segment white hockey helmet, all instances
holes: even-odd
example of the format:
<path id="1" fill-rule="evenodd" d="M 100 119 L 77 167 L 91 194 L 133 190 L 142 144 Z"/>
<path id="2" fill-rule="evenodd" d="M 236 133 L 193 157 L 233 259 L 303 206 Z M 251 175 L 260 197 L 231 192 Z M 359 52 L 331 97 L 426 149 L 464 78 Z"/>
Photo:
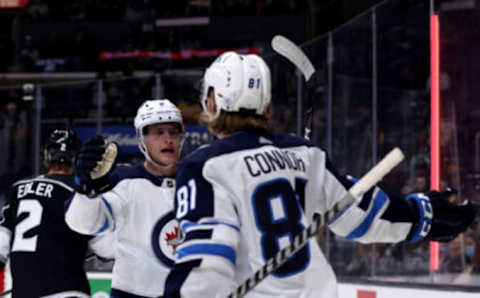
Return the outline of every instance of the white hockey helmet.
<path id="1" fill-rule="evenodd" d="M 140 140 L 143 140 L 143 131 L 145 127 L 152 124 L 161 123 L 177 123 L 183 133 L 184 130 L 183 123 L 181 112 L 172 102 L 167 99 L 156 99 L 154 100 L 148 100 L 143 103 L 139 108 L 136 116 L 134 120 L 134 124 L 136 131 L 137 138 Z"/>
<path id="2" fill-rule="evenodd" d="M 134 122 L 137 138 L 139 142 L 139 147 L 146 159 L 159 166 L 150 156 L 144 142 L 144 128 L 150 125 L 160 123 L 177 123 L 181 132 L 185 133 L 181 111 L 168 99 L 155 99 L 153 100 L 146 100 L 138 109 Z M 180 145 L 180 151 L 183 144 L 183 136 Z"/>
<path id="3" fill-rule="evenodd" d="M 262 58 L 257 55 L 240 55 L 234 52 L 226 52 L 218 57 L 205 72 L 203 79 L 203 87 L 201 100 L 204 111 L 207 111 L 207 105 L 208 91 L 212 86 L 215 96 L 215 100 L 217 108 L 214 118 L 218 117 L 221 109 L 228 112 L 253 111 L 258 115 L 263 115 L 271 100 L 271 76 L 269 68 Z"/>

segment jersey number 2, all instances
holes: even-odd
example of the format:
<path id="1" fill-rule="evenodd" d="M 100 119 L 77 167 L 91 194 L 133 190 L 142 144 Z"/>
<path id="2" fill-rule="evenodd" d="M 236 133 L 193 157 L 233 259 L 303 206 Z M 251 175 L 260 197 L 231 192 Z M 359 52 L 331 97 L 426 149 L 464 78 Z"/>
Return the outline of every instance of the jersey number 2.
<path id="1" fill-rule="evenodd" d="M 292 242 L 294 237 L 305 228 L 301 221 L 302 215 L 302 211 L 300 206 L 304 206 L 304 199 L 306 180 L 300 178 L 296 178 L 295 183 L 296 190 L 293 189 L 289 181 L 283 178 L 279 178 L 260 184 L 255 190 L 252 197 L 257 228 L 261 233 L 261 245 L 263 256 L 266 261 L 274 256 L 281 249 Z M 307 267 L 310 260 L 310 256 L 309 245 L 307 244 L 293 256 L 282 266 L 272 274 L 277 277 L 287 277 L 298 273 L 302 271 Z"/>
<path id="2" fill-rule="evenodd" d="M 12 246 L 12 251 L 34 252 L 37 247 L 37 242 L 38 234 L 27 238 L 26 234 L 34 228 L 40 225 L 43 211 L 43 207 L 38 201 L 34 200 L 20 200 L 18 205 L 17 218 L 23 213 L 26 213 L 27 215 L 24 219 L 17 224 L 15 230 L 15 234 Z"/>

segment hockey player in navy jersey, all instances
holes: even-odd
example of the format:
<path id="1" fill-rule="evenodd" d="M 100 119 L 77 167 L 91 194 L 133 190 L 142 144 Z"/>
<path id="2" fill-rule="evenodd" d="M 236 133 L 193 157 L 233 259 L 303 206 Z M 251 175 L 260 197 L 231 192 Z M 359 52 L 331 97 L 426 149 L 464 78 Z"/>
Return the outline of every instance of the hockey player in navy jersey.
<path id="1" fill-rule="evenodd" d="M 53 131 L 48 138 L 44 151 L 44 164 L 49 172 L 38 176 L 24 179 L 14 183 L 10 190 L 7 203 L 2 210 L 2 218 L 0 222 L 0 260 L 2 269 L 9 257 L 13 284 L 11 296 L 19 298 L 40 297 L 90 297 L 90 289 L 85 272 L 83 268 L 88 246 L 105 258 L 110 254 L 107 243 L 99 237 L 95 238 L 79 234 L 69 229 L 64 220 L 64 212 L 65 204 L 71 197 L 74 191 L 73 170 L 72 164 L 74 156 L 80 148 L 81 143 L 76 134 L 71 130 L 58 130 Z"/>
<path id="2" fill-rule="evenodd" d="M 84 145 L 77 157 L 75 173 L 78 184 L 78 192 L 74 197 L 66 214 L 66 221 L 72 229 L 85 234 L 101 234 L 108 231 L 115 233 L 115 260 L 113 272 L 111 297 L 159 297 L 163 295 L 164 282 L 174 262 L 176 233 L 178 229 L 173 213 L 173 199 L 175 187 L 175 168 L 179 155 L 184 133 L 184 127 L 180 110 L 166 98 L 162 100 L 147 100 L 139 107 L 134 123 L 140 149 L 145 157 L 145 163 L 134 165 L 119 165 L 115 167 L 116 147 L 112 142 L 106 147 L 102 137 L 95 137 Z"/>
<path id="3" fill-rule="evenodd" d="M 185 241 L 177 247 L 177 263 L 167 279 L 165 297 L 225 297 L 291 241 L 295 235 L 311 224 L 313 215 L 330 210 L 334 204 L 342 199 L 353 182 L 337 172 L 323 150 L 298 137 L 271 133 L 271 81 L 269 68 L 258 55 L 239 55 L 230 51 L 221 55 L 205 72 L 202 101 L 203 108 L 209 119 L 209 129 L 220 138 L 186 157 L 178 169 L 175 203 L 175 214 Z M 451 205 L 446 199 L 449 193 L 411 194 L 405 199 L 395 197 L 375 187 L 363 195 L 361 202 L 350 206 L 328 226 L 338 235 L 364 243 L 452 239 L 467 228 L 473 220 L 476 210 L 470 203 L 464 206 Z M 337 297 L 336 279 L 333 271 L 313 237 L 303 248 L 250 292 L 246 297 Z"/>

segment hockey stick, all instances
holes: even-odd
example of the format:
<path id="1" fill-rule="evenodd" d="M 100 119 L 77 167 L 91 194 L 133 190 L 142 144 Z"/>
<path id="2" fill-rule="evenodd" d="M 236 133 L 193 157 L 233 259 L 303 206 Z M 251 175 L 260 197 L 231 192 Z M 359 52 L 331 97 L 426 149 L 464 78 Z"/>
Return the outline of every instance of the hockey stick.
<path id="1" fill-rule="evenodd" d="M 280 35 L 275 35 L 271 42 L 271 45 L 274 51 L 275 51 L 286 58 L 290 61 L 297 66 L 304 76 L 307 83 L 315 71 L 315 69 L 309 58 L 305 54 L 297 45 L 285 37 Z"/>
<path id="2" fill-rule="evenodd" d="M 272 39 L 271 44 L 273 50 L 293 63 L 300 70 L 304 77 L 307 83 L 316 70 L 310 60 L 306 55 L 301 49 L 301 48 L 291 41 L 285 37 L 281 35 L 277 35 Z M 313 118 L 313 105 L 305 111 L 304 132 L 304 138 L 310 141 L 310 133 L 312 132 Z"/>
<path id="3" fill-rule="evenodd" d="M 233 292 L 227 298 L 234 298 L 243 297 L 249 291 L 257 285 L 271 273 L 283 265 L 287 260 L 304 246 L 305 246 L 310 238 L 316 235 L 320 228 L 333 219 L 346 209 L 351 204 L 359 200 L 364 193 L 374 186 L 388 173 L 403 160 L 404 156 L 400 149 L 395 148 L 376 165 L 355 184 L 351 187 L 346 195 L 338 202 L 334 205 L 333 209 L 328 211 L 323 215 L 318 215 L 313 218 L 313 223 L 296 236 L 289 246 L 284 248 L 277 253 L 274 257 L 270 259 L 258 270 Z"/>

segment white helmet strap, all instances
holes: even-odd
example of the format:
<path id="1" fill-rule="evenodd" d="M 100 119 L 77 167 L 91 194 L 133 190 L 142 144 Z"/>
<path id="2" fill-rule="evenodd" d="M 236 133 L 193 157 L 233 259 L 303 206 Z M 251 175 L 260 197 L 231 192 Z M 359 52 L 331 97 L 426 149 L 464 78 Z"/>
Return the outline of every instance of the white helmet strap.
<path id="1" fill-rule="evenodd" d="M 208 117 L 208 121 L 210 122 L 218 118 L 221 112 L 220 106 L 217 103 L 217 98 L 215 98 L 215 92 L 213 88 L 212 90 L 214 91 L 211 93 L 214 99 L 210 99 L 210 97 L 207 97 L 207 101 L 205 106 L 202 108 L 204 108 L 204 112 L 206 113 Z M 208 101 L 213 100 L 214 105 L 215 103 L 215 111 L 213 112 L 209 111 L 208 105 L 209 105 Z"/>

